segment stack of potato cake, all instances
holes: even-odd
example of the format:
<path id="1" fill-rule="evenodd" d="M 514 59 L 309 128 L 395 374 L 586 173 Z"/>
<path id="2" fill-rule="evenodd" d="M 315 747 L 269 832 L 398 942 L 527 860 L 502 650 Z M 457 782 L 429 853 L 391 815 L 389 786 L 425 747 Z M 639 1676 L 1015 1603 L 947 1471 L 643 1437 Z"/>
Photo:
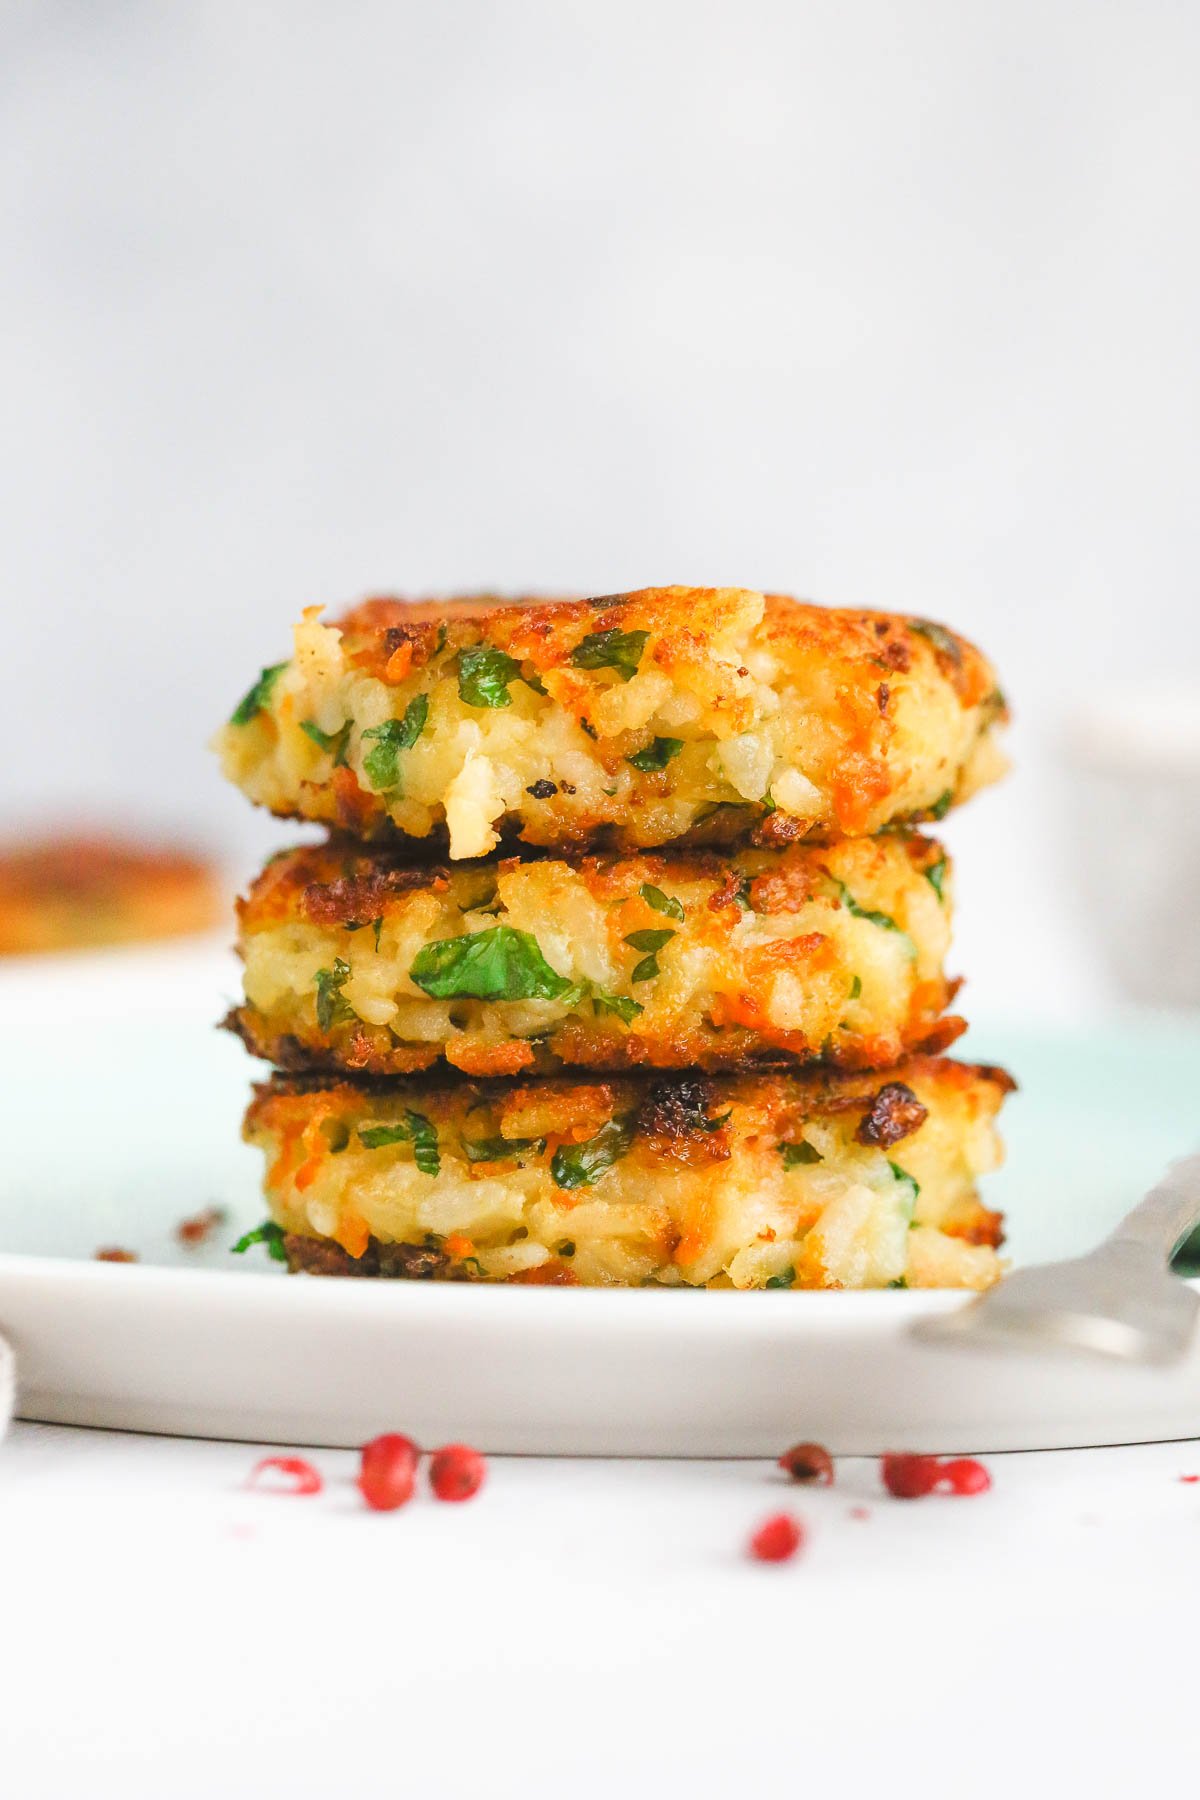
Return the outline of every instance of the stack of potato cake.
<path id="1" fill-rule="evenodd" d="M 928 620 L 819 607 L 745 590 L 672 588 L 553 603 L 367 601 L 334 626 L 306 611 L 289 661 L 264 670 L 219 736 L 225 773 L 252 799 L 280 815 L 327 824 L 328 841 L 280 852 L 238 905 L 246 998 L 228 1022 L 278 1071 L 256 1090 L 244 1130 L 267 1156 L 268 1248 L 293 1269 L 329 1273 L 564 1284 L 771 1287 L 987 1286 L 999 1273 L 1000 1216 L 980 1204 L 975 1180 L 1000 1160 L 993 1120 L 1010 1083 L 1004 1073 L 943 1058 L 964 1023 L 946 1012 L 957 986 L 944 974 L 953 883 L 945 850 L 918 829 L 1003 771 L 996 734 L 1007 713 L 991 667 L 969 643 Z"/>

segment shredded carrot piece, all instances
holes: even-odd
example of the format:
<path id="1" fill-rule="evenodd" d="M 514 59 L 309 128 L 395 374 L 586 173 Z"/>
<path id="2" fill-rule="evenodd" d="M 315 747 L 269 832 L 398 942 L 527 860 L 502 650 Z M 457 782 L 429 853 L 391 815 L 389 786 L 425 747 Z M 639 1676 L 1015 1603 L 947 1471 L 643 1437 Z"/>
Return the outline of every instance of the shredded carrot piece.
<path id="1" fill-rule="evenodd" d="M 361 1216 L 354 1213 L 343 1213 L 339 1218 L 337 1229 L 334 1234 L 335 1240 L 348 1254 L 356 1259 L 361 1258 L 367 1249 L 370 1233 L 366 1222 Z"/>
<path id="2" fill-rule="evenodd" d="M 398 646 L 389 658 L 382 671 L 382 679 L 388 684 L 398 684 L 406 678 L 411 668 L 413 656 L 413 648 L 411 643 L 406 641 Z"/>
<path id="3" fill-rule="evenodd" d="M 706 1196 L 691 1208 L 691 1217 L 685 1221 L 684 1228 L 675 1248 L 673 1259 L 677 1265 L 684 1266 L 698 1260 L 709 1247 L 714 1229 L 714 1204 L 711 1196 Z"/>
<path id="4" fill-rule="evenodd" d="M 331 1116 L 335 1109 L 327 1104 L 316 1108 L 300 1136 L 300 1142 L 307 1154 L 305 1159 L 295 1171 L 293 1178 L 294 1185 L 300 1192 L 309 1187 L 316 1178 L 323 1164 L 331 1153 L 329 1141 L 322 1129 L 325 1120 Z"/>
<path id="5" fill-rule="evenodd" d="M 270 1167 L 267 1178 L 267 1185 L 273 1188 L 280 1185 L 289 1178 L 300 1148 L 300 1137 L 298 1129 L 292 1124 L 285 1124 L 281 1130 L 281 1147 L 279 1155 Z"/>
<path id="6" fill-rule="evenodd" d="M 753 995 L 745 993 L 722 993 L 715 996 L 710 1006 L 710 1014 L 714 1025 L 739 1025 L 751 1028 L 760 1028 L 768 1022 L 761 1004 Z"/>

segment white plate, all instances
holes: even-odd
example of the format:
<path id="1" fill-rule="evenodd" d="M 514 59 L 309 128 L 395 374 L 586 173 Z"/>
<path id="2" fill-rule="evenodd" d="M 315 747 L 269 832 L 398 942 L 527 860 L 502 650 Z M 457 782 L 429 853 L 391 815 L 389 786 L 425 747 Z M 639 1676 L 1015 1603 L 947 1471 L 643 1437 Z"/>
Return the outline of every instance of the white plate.
<path id="1" fill-rule="evenodd" d="M 33 1419 L 256 1440 L 349 1446 L 390 1427 L 430 1442 L 464 1438 L 491 1452 L 763 1456 L 802 1436 L 847 1453 L 1059 1447 L 1200 1435 L 1200 1353 L 1174 1372 L 1133 1371 L 1075 1360 L 1004 1361 L 918 1347 L 905 1333 L 913 1318 L 961 1303 L 955 1294 L 605 1291 L 298 1279 L 227 1251 L 237 1231 L 261 1218 L 258 1157 L 238 1141 L 251 1065 L 233 1040 L 210 1029 L 237 986 L 233 960 L 211 946 L 22 962 L 0 973 L 5 1141 L 0 1193 L 0 1326 L 17 1348 L 20 1414 Z M 1168 1158 L 1196 1146 L 1200 1025 L 1145 1018 L 1075 1036 L 975 1032 L 969 1053 L 1010 1064 L 1024 1086 L 1005 1113 L 1011 1161 L 989 1190 L 1009 1215 L 1011 1247 L 1018 1260 L 1068 1253 L 1098 1238 Z M 177 1221 L 215 1202 L 231 1213 L 215 1244 L 188 1252 L 173 1237 Z M 137 1250 L 138 1265 L 100 1264 L 91 1259 L 104 1243 Z"/>

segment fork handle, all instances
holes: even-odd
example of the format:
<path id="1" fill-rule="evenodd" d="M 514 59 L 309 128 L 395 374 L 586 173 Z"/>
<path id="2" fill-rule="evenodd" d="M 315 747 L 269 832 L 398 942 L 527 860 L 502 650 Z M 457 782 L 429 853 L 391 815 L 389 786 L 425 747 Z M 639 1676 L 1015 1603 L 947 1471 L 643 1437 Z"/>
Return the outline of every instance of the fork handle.
<path id="1" fill-rule="evenodd" d="M 1185 1236 L 1200 1220 L 1200 1153 L 1173 1162 L 1163 1177 L 1146 1196 L 1117 1226 L 1106 1241 L 1109 1245 L 1128 1244 L 1158 1252 L 1167 1260 Z"/>

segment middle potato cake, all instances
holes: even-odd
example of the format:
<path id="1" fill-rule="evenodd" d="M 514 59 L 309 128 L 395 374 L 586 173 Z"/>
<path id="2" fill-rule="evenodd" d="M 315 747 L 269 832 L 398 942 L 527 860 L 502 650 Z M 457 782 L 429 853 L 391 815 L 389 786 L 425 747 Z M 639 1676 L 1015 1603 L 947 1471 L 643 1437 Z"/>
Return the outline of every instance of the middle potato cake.
<path id="1" fill-rule="evenodd" d="M 285 852 L 269 862 L 238 907 L 246 1000 L 228 1019 L 253 1052 L 286 1069 L 338 1069 L 385 1075 L 416 1072 L 443 1060 L 473 1076 L 511 1075 L 577 1066 L 615 1070 L 637 1066 L 705 1069 L 817 1060 L 848 1069 L 885 1069 L 916 1050 L 943 1050 L 965 1027 L 943 1013 L 957 989 L 942 967 L 950 935 L 950 868 L 942 846 L 914 831 L 772 850 L 507 859 L 443 867 L 415 866 L 400 855 L 337 839 Z"/>

